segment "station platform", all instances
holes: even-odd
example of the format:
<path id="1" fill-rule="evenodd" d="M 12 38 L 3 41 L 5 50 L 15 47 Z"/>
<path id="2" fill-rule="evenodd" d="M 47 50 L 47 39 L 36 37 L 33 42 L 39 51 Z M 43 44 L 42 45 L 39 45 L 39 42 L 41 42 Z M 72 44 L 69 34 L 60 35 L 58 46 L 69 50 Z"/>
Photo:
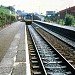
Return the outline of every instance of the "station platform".
<path id="1" fill-rule="evenodd" d="M 22 30 L 25 32 L 21 32 L 21 31 L 16 34 L 10 46 L 5 55 L 0 64 L 0 75 L 31 75 L 30 70 L 29 56 L 28 51 L 27 39 L 26 26 L 25 24 L 25 28 Z"/>

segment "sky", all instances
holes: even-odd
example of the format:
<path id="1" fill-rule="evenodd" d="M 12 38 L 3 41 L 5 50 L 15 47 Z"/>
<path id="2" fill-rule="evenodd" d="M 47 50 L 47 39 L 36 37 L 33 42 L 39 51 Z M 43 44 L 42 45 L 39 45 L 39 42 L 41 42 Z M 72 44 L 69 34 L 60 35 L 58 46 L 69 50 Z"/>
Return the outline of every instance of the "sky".
<path id="1" fill-rule="evenodd" d="M 9 6 L 15 6 L 13 7 L 17 10 L 25 10 L 23 11 L 31 13 L 34 12 L 41 13 L 45 14 L 47 10 L 48 11 L 59 11 L 67 8 L 73 6 L 75 6 L 75 0 L 0 0 L 0 5 Z"/>

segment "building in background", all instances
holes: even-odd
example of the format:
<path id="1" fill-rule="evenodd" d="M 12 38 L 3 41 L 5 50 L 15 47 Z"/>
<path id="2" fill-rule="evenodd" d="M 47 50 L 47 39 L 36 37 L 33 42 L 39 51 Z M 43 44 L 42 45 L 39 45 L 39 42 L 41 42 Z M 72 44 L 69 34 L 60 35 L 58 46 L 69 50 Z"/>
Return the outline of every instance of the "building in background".
<path id="1" fill-rule="evenodd" d="M 63 19 L 64 19 L 66 14 L 70 14 L 74 16 L 75 18 L 75 6 L 71 7 L 70 7 L 63 10 L 59 11 L 60 18 Z"/>
<path id="2" fill-rule="evenodd" d="M 46 16 L 50 16 L 55 14 L 55 11 L 46 11 Z"/>

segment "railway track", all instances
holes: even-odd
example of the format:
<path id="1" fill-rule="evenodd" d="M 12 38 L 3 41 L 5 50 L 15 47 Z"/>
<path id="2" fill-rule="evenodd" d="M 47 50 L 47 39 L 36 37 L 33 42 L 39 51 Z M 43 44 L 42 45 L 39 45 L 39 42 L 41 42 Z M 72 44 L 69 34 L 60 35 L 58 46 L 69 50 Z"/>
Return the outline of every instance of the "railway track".
<path id="1" fill-rule="evenodd" d="M 35 26 L 33 26 L 37 31 L 39 33 L 42 35 L 42 38 L 43 36 L 46 40 L 47 41 L 52 45 L 53 45 L 54 49 L 55 47 L 57 51 L 63 56 L 64 56 L 67 61 L 71 64 L 74 69 L 75 69 L 75 48 L 72 47 L 63 41 L 62 41 L 51 34 L 38 26 L 34 24 L 33 25 Z"/>
<path id="2" fill-rule="evenodd" d="M 31 69 L 32 75 L 74 75 L 75 74 L 74 69 L 66 59 L 65 61 L 65 57 L 64 59 L 60 53 L 59 55 L 59 52 L 54 48 L 52 48 L 54 47 L 47 42 L 47 41 L 42 38 L 43 37 L 39 35 L 34 29 L 31 25 L 28 26 L 30 34 L 29 36 L 29 33 L 28 32 L 29 37 L 28 35 L 29 40 L 28 39 L 28 44 L 30 56 Z M 36 60 L 34 59 L 38 60 L 39 63 L 37 63 L 38 62 L 33 60 Z M 30 41 L 34 41 L 32 43 Z M 34 64 L 33 62 L 34 62 L 36 63 Z M 35 69 L 39 68 L 38 69 L 38 70 Z M 29 38 L 30 37 L 31 35 L 31 38 Z M 37 65 L 39 66 L 34 66 Z M 32 46 L 33 45 L 35 46 Z"/>
<path id="3" fill-rule="evenodd" d="M 27 35 L 28 39 L 27 37 L 28 43 L 28 47 L 29 53 L 30 63 L 31 71 L 31 75 L 45 75 L 45 72 L 42 66 L 41 62 L 39 58 L 38 53 L 35 48 L 32 40 L 29 32 L 28 27 L 27 28 Z"/>

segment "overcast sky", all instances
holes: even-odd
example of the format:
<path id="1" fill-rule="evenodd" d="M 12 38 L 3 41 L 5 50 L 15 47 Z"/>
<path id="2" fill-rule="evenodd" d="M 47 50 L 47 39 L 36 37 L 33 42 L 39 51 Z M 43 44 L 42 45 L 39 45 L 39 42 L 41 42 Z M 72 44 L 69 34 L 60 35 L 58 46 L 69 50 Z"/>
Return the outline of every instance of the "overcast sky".
<path id="1" fill-rule="evenodd" d="M 16 10 L 24 10 L 26 12 L 33 12 L 44 13 L 45 15 L 45 12 L 50 10 L 53 11 L 51 10 L 57 11 L 70 7 L 75 5 L 75 0 L 0 0 L 0 5 L 8 6 L 12 6 L 15 5 Z"/>

